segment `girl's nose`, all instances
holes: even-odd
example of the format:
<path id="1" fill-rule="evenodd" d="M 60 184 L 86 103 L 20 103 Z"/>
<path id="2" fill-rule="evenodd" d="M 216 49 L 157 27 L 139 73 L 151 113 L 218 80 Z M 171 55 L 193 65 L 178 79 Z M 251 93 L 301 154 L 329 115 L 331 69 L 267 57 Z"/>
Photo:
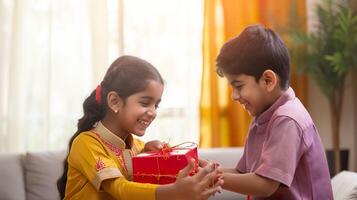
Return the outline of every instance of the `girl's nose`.
<path id="1" fill-rule="evenodd" d="M 155 117 L 157 113 L 156 109 L 150 109 L 146 111 L 146 113 L 147 115 Z"/>

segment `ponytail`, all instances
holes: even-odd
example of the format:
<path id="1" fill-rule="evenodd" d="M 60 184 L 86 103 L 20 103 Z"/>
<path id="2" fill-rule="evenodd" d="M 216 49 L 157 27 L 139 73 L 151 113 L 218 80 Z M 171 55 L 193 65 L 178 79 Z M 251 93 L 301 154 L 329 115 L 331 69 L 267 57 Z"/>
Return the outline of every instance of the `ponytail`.
<path id="1" fill-rule="evenodd" d="M 78 124 L 77 125 L 78 129 L 75 133 L 70 140 L 69 145 L 69 149 L 65 160 L 63 161 L 64 169 L 63 175 L 58 179 L 57 183 L 57 187 L 60 194 L 61 199 L 63 199 L 65 195 L 66 183 L 67 181 L 68 163 L 67 159 L 73 142 L 76 137 L 80 134 L 85 131 L 88 131 L 92 129 L 96 122 L 100 121 L 104 116 L 105 114 L 105 107 L 104 105 L 97 102 L 95 96 L 96 98 L 96 90 L 94 90 L 89 97 L 87 97 L 83 104 L 83 106 L 84 116 L 78 120 Z"/>

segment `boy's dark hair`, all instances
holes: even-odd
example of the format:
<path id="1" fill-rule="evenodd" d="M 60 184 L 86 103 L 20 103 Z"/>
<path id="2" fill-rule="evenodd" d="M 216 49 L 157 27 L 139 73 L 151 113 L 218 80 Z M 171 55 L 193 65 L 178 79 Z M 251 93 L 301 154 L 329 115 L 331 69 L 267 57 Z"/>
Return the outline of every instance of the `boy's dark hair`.
<path id="1" fill-rule="evenodd" d="M 259 25 L 252 25 L 245 28 L 241 34 L 225 43 L 222 48 L 216 60 L 217 68 L 217 74 L 223 78 L 224 73 L 236 75 L 243 74 L 254 76 L 257 82 L 265 70 L 270 69 L 279 75 L 281 88 L 287 89 L 289 85 L 290 60 L 288 50 L 279 36 L 279 35 L 272 30 Z"/>
<path id="2" fill-rule="evenodd" d="M 84 101 L 83 106 L 84 116 L 78 120 L 78 124 L 77 125 L 78 129 L 70 140 L 68 154 L 70 149 L 75 138 L 82 132 L 91 130 L 95 124 L 103 118 L 109 109 L 106 99 L 107 95 L 110 91 L 115 91 L 125 101 L 130 96 L 145 89 L 149 80 L 153 80 L 158 81 L 164 84 L 164 82 L 158 70 L 148 62 L 139 58 L 132 56 L 121 56 L 111 64 L 103 80 L 100 85 L 101 87 L 101 94 L 102 100 L 99 104 L 95 99 L 96 91 L 95 89 Z M 68 155 L 64 162 L 64 172 L 57 182 L 57 186 L 62 200 L 64 198 L 67 179 L 68 165 L 67 158 L 68 160 Z"/>

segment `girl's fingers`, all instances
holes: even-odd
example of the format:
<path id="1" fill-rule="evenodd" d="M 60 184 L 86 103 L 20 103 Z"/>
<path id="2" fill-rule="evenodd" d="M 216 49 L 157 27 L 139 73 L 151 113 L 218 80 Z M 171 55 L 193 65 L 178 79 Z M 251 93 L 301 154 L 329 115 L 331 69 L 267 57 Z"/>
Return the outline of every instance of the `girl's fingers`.
<path id="1" fill-rule="evenodd" d="M 178 179 L 184 178 L 185 177 L 189 175 L 190 173 L 194 168 L 194 159 L 191 159 L 189 163 L 188 163 L 186 167 L 179 171 L 177 178 Z"/>
<path id="2" fill-rule="evenodd" d="M 224 180 L 221 178 L 215 183 L 215 187 L 222 186 L 224 184 Z"/>
<path id="3" fill-rule="evenodd" d="M 209 161 L 205 159 L 199 158 L 198 157 L 199 165 L 200 167 L 204 167 L 208 165 L 209 163 Z"/>
<path id="4" fill-rule="evenodd" d="M 199 170 L 197 174 L 194 175 L 194 179 L 195 177 L 200 183 L 202 179 L 207 176 L 207 174 L 211 173 L 214 169 L 214 168 L 213 164 L 210 164 L 205 167 Z"/>
<path id="5" fill-rule="evenodd" d="M 200 185 L 203 189 L 215 185 L 216 180 L 217 176 L 218 176 L 217 171 L 214 171 L 212 172 L 207 175 L 201 180 Z"/>
<path id="6" fill-rule="evenodd" d="M 220 186 L 215 187 L 209 188 L 203 191 L 201 195 L 202 199 L 207 199 L 211 196 L 215 194 L 216 192 L 220 192 L 222 190 Z"/>

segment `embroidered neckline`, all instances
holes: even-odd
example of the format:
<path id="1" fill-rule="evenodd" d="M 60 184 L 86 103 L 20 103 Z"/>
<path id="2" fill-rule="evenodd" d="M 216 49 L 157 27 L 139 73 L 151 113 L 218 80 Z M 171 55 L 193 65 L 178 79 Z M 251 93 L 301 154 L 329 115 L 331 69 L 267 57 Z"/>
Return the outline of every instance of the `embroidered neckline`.
<path id="1" fill-rule="evenodd" d="M 129 171 L 127 168 L 127 164 L 124 155 L 124 151 L 128 151 L 131 157 L 133 157 L 133 153 L 131 149 L 123 149 L 119 148 L 107 141 L 102 138 L 98 133 L 93 130 L 92 132 L 96 135 L 105 146 L 111 151 L 113 152 L 117 159 L 118 159 L 119 163 L 126 173 L 126 174 L 130 176 Z"/>
<path id="2" fill-rule="evenodd" d="M 125 141 L 115 134 L 108 129 L 99 121 L 94 129 L 95 132 L 104 140 L 111 143 L 114 146 L 118 148 L 124 149 L 128 148 L 127 147 L 131 149 L 133 145 L 133 137 L 130 133 L 127 137 Z"/>

